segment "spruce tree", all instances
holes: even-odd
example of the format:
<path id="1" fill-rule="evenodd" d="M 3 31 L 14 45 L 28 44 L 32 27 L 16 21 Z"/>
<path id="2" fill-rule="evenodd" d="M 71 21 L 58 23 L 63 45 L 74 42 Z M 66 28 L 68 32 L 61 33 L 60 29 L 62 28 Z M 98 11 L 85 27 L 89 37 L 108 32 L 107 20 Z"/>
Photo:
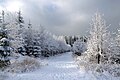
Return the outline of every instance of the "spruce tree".
<path id="1" fill-rule="evenodd" d="M 24 41 L 23 37 L 24 33 L 23 35 L 25 29 L 24 26 L 24 21 L 20 10 L 17 14 L 16 24 L 17 28 L 16 40 L 15 38 L 16 41 L 17 47 L 17 52 L 22 54 L 23 53 L 25 52 L 23 46 L 24 48 Z"/>
<path id="2" fill-rule="evenodd" d="M 33 47 L 34 47 L 33 43 L 33 39 L 32 26 L 31 22 L 29 20 L 28 26 L 24 33 L 25 34 L 24 37 L 24 46 L 26 54 L 30 56 L 31 54 L 32 56 L 34 52 Z"/>
<path id="3" fill-rule="evenodd" d="M 9 64 L 10 63 L 9 59 L 10 53 L 10 48 L 11 50 L 10 46 L 10 42 L 8 38 L 8 31 L 6 27 L 7 23 L 5 21 L 5 17 L 4 19 L 5 15 L 5 13 L 3 10 L 0 18 L 0 67 L 3 66 L 5 66 Z"/>

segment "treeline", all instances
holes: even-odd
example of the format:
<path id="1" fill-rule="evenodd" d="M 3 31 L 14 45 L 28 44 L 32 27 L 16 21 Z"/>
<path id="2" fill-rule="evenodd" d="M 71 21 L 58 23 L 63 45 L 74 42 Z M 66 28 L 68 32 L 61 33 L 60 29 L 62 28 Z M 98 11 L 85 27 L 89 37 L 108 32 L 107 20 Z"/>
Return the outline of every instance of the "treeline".
<path id="1" fill-rule="evenodd" d="M 70 46 L 67 45 L 63 36 L 56 36 L 48 32 L 44 27 L 40 26 L 39 26 L 38 30 L 35 30 L 33 29 L 34 27 L 29 20 L 27 24 L 26 23 L 22 15 L 21 11 L 20 11 L 16 13 L 11 13 L 3 11 L 0 14 L 0 60 L 3 64 L 4 61 L 8 61 L 9 63 L 9 57 L 18 54 L 22 54 L 23 56 L 28 55 L 26 56 L 38 57 L 42 56 L 47 57 L 52 56 L 57 54 L 66 52 L 70 50 Z"/>
<path id="2" fill-rule="evenodd" d="M 87 42 L 87 36 L 81 36 L 83 37 L 79 36 L 65 36 L 66 45 L 67 44 L 69 44 L 72 48 L 75 41 L 76 42 L 78 40 L 80 40 L 82 42 Z"/>

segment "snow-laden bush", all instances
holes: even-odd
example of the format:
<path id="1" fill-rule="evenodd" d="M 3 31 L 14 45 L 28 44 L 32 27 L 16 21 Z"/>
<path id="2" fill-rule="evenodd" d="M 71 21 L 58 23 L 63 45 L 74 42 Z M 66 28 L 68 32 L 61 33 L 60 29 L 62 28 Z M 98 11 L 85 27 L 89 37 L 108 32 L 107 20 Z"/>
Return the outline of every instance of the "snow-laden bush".
<path id="1" fill-rule="evenodd" d="M 13 72 L 17 73 L 20 73 L 32 71 L 36 69 L 40 68 L 41 64 L 40 63 L 37 59 L 29 57 L 22 57 L 22 58 L 17 60 L 12 63 L 6 71 L 11 72 L 15 73 Z"/>
<path id="2" fill-rule="evenodd" d="M 103 70 L 109 72 L 112 76 L 116 77 L 120 77 L 120 64 L 113 64 L 110 63 L 102 65 L 103 66 Z"/>
<path id="3" fill-rule="evenodd" d="M 118 66 L 112 65 L 114 66 L 111 66 L 109 70 L 108 70 L 110 74 L 116 77 L 120 77 L 120 65 Z"/>
<path id="4" fill-rule="evenodd" d="M 78 54 L 77 55 L 81 54 L 80 55 L 87 50 L 86 43 L 82 41 L 79 39 L 78 40 L 74 42 L 73 47 L 73 52 L 76 53 L 80 53 Z"/>
<path id="5" fill-rule="evenodd" d="M 120 77 L 120 64 L 112 64 L 108 61 L 104 63 L 98 64 L 97 64 L 96 60 L 94 60 L 93 56 L 91 61 L 90 59 L 89 61 L 89 55 L 88 57 L 87 52 L 84 53 L 84 54 L 76 58 L 76 63 L 77 63 L 79 68 L 83 68 L 87 71 L 91 71 L 95 73 L 97 73 L 103 75 L 104 75 L 105 72 L 107 72 L 114 77 Z"/>
<path id="6" fill-rule="evenodd" d="M 81 67 L 85 69 L 86 71 L 90 71 L 88 70 L 93 71 L 94 71 L 94 70 L 97 66 L 95 62 L 94 63 L 95 60 L 90 61 L 88 55 L 87 57 L 87 53 L 86 51 L 83 55 L 76 57 L 76 62 L 78 65 L 80 69 Z"/>

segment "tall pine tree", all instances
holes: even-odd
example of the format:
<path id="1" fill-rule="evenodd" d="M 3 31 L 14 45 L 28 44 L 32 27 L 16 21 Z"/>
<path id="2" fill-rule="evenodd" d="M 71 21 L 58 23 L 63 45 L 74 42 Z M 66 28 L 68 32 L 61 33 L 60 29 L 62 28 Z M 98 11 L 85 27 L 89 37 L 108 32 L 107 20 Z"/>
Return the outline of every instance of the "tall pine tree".
<path id="1" fill-rule="evenodd" d="M 11 50 L 10 45 L 10 40 L 8 38 L 8 31 L 6 27 L 7 23 L 5 21 L 5 13 L 3 10 L 0 18 L 0 66 L 4 66 L 8 65 L 9 61 L 10 51 Z"/>
<path id="2" fill-rule="evenodd" d="M 25 52 L 24 51 L 24 47 L 23 49 L 24 44 L 24 40 L 23 35 L 25 34 L 23 34 L 25 29 L 24 26 L 24 21 L 20 10 L 17 14 L 16 24 L 17 28 L 17 32 L 15 42 L 16 40 L 17 47 L 16 47 L 18 52 L 21 53 Z"/>

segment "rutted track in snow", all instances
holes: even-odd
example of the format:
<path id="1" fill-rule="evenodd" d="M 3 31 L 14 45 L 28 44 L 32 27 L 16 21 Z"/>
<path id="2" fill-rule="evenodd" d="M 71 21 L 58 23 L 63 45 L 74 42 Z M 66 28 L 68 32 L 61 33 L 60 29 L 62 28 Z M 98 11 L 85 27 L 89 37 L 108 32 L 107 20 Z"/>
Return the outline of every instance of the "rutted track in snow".
<path id="1" fill-rule="evenodd" d="M 8 80 L 83 80 L 81 79 L 85 80 L 82 78 L 86 78 L 84 77 L 85 75 L 84 70 L 80 72 L 78 68 L 77 70 L 77 66 L 74 61 L 72 57 L 72 53 L 70 51 L 69 53 L 65 53 L 60 56 L 52 57 L 49 59 L 48 60 L 48 65 L 43 67 L 40 67 L 42 68 L 38 70 L 33 72 L 27 73 L 17 74 L 13 74 L 11 78 L 12 79 L 8 78 L 10 79 Z"/>

